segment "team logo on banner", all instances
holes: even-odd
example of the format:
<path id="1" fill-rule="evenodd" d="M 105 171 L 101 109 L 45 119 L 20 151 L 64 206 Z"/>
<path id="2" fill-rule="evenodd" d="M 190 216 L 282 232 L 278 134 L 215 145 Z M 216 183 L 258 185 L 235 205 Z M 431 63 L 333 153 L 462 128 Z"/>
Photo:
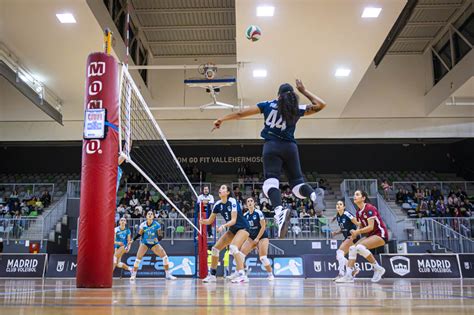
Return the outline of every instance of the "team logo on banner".
<path id="1" fill-rule="evenodd" d="M 274 257 L 274 274 L 278 276 L 303 276 L 303 261 L 301 257 L 286 257 L 282 258 Z"/>
<path id="2" fill-rule="evenodd" d="M 403 277 L 409 273 L 410 273 L 410 262 L 409 258 L 401 256 L 395 256 L 391 258 L 390 257 L 390 262 L 393 272 Z"/>
<path id="3" fill-rule="evenodd" d="M 314 261 L 313 266 L 314 264 L 314 271 L 319 272 L 323 271 L 322 270 L 322 265 L 321 261 Z"/>
<path id="4" fill-rule="evenodd" d="M 464 262 L 464 268 L 467 270 L 471 269 L 470 268 L 470 263 L 468 262 Z"/>
<path id="5" fill-rule="evenodd" d="M 65 265 L 65 261 L 58 261 L 56 268 L 57 273 L 58 272 L 62 272 L 64 269 Z"/>
<path id="6" fill-rule="evenodd" d="M 191 276 L 195 274 L 196 270 L 196 266 L 195 257 L 193 256 L 189 256 L 183 257 L 180 256 L 176 257 L 169 257 L 169 266 L 170 270 L 173 275 L 182 275 Z"/>

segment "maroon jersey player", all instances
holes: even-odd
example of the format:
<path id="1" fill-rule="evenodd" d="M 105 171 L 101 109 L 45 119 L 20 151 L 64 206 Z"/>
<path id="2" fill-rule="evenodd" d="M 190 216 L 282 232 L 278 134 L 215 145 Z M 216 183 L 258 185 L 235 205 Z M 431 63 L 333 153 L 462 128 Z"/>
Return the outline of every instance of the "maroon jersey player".
<path id="1" fill-rule="evenodd" d="M 383 267 L 379 265 L 372 253 L 369 251 L 371 250 L 385 245 L 388 240 L 388 231 L 376 207 L 369 203 L 368 195 L 365 191 L 357 190 L 354 194 L 354 202 L 358 208 L 356 216 L 360 224 L 359 228 L 356 230 L 351 230 L 351 237 L 356 238 L 360 235 L 365 236 L 349 248 L 349 259 L 344 277 L 341 278 L 335 281 L 341 283 L 354 282 L 353 274 L 355 262 L 358 254 L 364 257 L 372 264 L 374 271 L 372 282 L 376 282 L 380 281 L 385 271 Z"/>

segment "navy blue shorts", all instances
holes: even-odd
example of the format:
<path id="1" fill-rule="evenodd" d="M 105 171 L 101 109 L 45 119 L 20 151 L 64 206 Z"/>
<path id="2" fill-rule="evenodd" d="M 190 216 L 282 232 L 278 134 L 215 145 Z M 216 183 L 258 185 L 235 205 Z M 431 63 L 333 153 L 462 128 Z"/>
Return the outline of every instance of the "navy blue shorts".
<path id="1" fill-rule="evenodd" d="M 265 179 L 274 178 L 280 179 L 282 169 L 284 170 L 288 178 L 290 186 L 294 187 L 295 186 L 304 183 L 304 179 L 300 164 L 299 151 L 296 143 L 287 141 L 272 140 L 268 140 L 264 142 L 263 151 L 263 161 L 264 175 Z"/>
<path id="2" fill-rule="evenodd" d="M 235 235 L 236 235 L 239 230 L 244 230 L 248 232 L 250 231 L 247 228 L 243 227 L 237 227 L 234 225 L 235 226 L 231 226 L 229 229 L 229 231 Z"/>
<path id="3" fill-rule="evenodd" d="M 152 244 L 140 243 L 145 245 L 149 248 L 147 249 L 151 249 L 155 246 L 160 244 L 158 243 Z"/>
<path id="4" fill-rule="evenodd" d="M 253 240 L 256 240 L 254 239 L 258 236 L 258 232 L 256 233 L 254 233 L 250 234 L 249 238 Z M 260 239 L 270 238 L 268 236 L 268 235 L 267 231 L 265 231 L 261 237 Z"/>

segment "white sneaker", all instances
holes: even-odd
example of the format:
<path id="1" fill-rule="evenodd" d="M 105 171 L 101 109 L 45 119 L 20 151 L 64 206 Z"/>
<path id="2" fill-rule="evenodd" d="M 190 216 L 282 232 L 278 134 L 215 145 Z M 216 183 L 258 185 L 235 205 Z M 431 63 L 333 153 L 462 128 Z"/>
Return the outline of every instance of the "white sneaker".
<path id="1" fill-rule="evenodd" d="M 205 283 L 216 282 L 217 280 L 215 275 L 209 274 L 208 275 L 204 280 L 203 278 L 203 282 Z"/>
<path id="2" fill-rule="evenodd" d="M 225 278 L 227 279 L 225 280 L 233 280 L 237 278 L 238 276 L 239 278 L 239 276 L 238 272 L 235 272 L 233 273 Z"/>
<path id="3" fill-rule="evenodd" d="M 135 281 L 136 279 L 137 271 L 133 270 L 131 272 L 130 281 Z"/>
<path id="4" fill-rule="evenodd" d="M 341 278 L 344 277 L 344 274 L 340 274 L 340 273 L 332 280 L 335 281 L 336 281 Z"/>
<path id="5" fill-rule="evenodd" d="M 274 216 L 275 222 L 278 226 L 278 237 L 281 239 L 285 238 L 287 234 L 289 225 L 290 218 L 291 212 L 287 209 L 282 209 L 280 213 Z"/>
<path id="6" fill-rule="evenodd" d="M 233 283 L 248 283 L 249 281 L 248 277 L 244 275 L 243 275 L 241 276 L 240 276 L 236 278 L 231 281 Z"/>
<path id="7" fill-rule="evenodd" d="M 337 283 L 352 283 L 354 282 L 354 278 L 350 275 L 347 275 L 346 273 L 346 275 L 334 281 Z"/>
<path id="8" fill-rule="evenodd" d="M 269 274 L 267 278 L 268 281 L 274 281 L 275 278 L 273 274 Z"/>
<path id="9" fill-rule="evenodd" d="M 166 275 L 165 279 L 168 280 L 175 280 L 178 278 L 172 275 L 173 274 L 169 274 L 167 275 Z"/>
<path id="10" fill-rule="evenodd" d="M 313 203 L 313 207 L 315 210 L 319 210 L 322 211 L 326 209 L 326 203 L 324 199 L 325 192 L 322 188 L 319 188 L 315 189 L 316 196 L 316 200 Z"/>
<path id="11" fill-rule="evenodd" d="M 373 282 L 379 282 L 382 278 L 382 277 L 386 271 L 383 267 L 381 267 L 381 266 L 374 270 L 374 274 L 371 280 Z"/>

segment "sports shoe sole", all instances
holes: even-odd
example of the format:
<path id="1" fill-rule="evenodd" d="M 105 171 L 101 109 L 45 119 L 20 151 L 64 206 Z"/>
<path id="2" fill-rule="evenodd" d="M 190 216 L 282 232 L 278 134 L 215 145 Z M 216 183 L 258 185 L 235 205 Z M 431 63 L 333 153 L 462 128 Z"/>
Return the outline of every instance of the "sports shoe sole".
<path id="1" fill-rule="evenodd" d="M 279 239 L 280 238 L 281 239 L 287 238 L 286 237 L 288 230 L 290 222 L 291 212 L 287 209 L 285 217 L 284 222 L 280 231 Z"/>
<path id="2" fill-rule="evenodd" d="M 317 210 L 323 211 L 326 207 L 326 204 L 324 200 L 325 193 L 323 189 L 319 188 L 318 187 L 315 191 L 316 193 L 316 200 L 314 203 L 314 209 Z"/>
<path id="3" fill-rule="evenodd" d="M 380 277 L 377 281 L 373 281 L 371 278 L 371 282 L 375 283 L 380 281 L 385 273 L 386 272 L 385 268 L 381 274 L 380 273 Z"/>

